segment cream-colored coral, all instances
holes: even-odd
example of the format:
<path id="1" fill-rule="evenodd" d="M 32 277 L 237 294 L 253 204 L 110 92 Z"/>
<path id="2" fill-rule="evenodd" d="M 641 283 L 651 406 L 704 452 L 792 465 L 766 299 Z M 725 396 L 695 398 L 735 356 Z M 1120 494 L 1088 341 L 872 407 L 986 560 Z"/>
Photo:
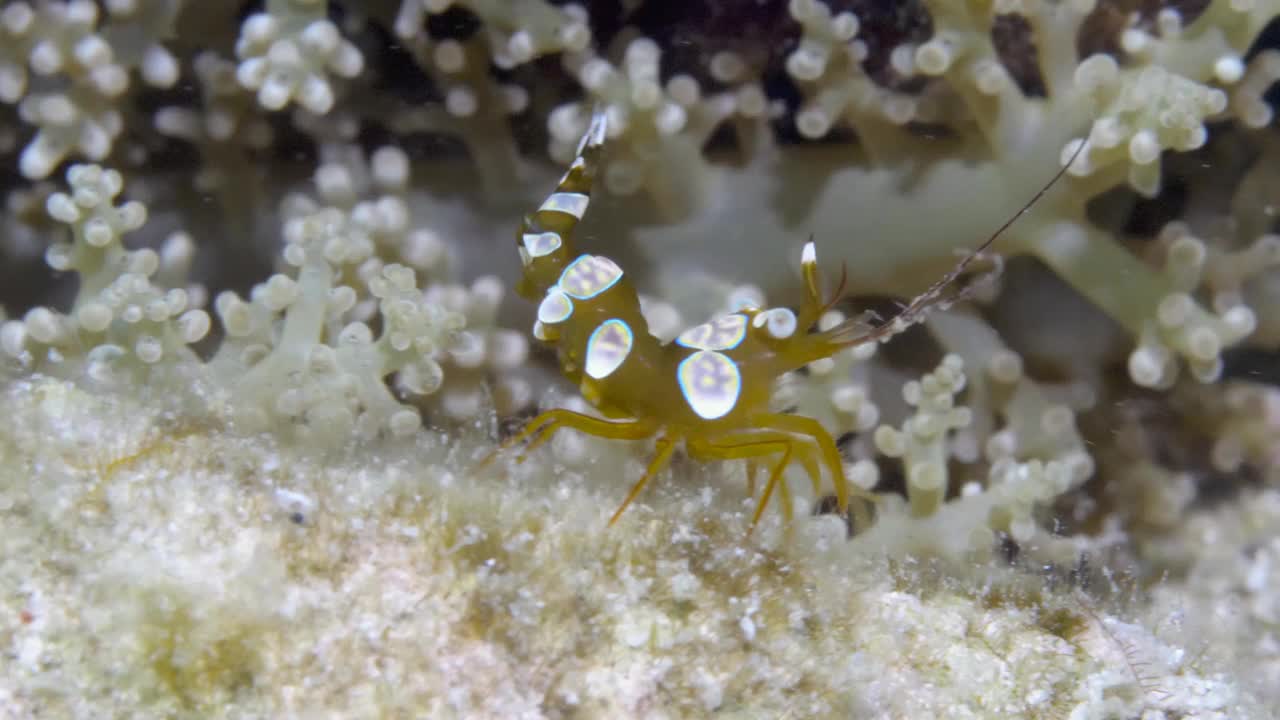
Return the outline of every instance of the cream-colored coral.
<path id="1" fill-rule="evenodd" d="M 919 106 L 914 98 L 878 86 L 862 71 L 860 64 L 866 54 L 866 45 L 856 38 L 860 25 L 857 16 L 847 11 L 833 14 L 827 5 L 815 0 L 790 0 L 788 7 L 789 13 L 803 28 L 802 40 L 786 59 L 786 70 L 807 92 L 808 100 L 796 115 L 796 127 L 807 138 L 823 138 L 839 121 L 846 120 L 867 140 L 872 152 L 879 153 L 880 140 L 889 140 L 884 126 L 900 126 L 916 118 Z"/>
<path id="2" fill-rule="evenodd" d="M 335 92 L 329 74 L 348 79 L 353 78 L 363 70 L 364 59 L 358 48 L 343 36 L 333 22 L 325 16 L 327 4 L 324 0 L 269 0 L 264 11 L 245 18 L 236 48 L 240 63 L 237 68 L 237 79 L 246 89 L 256 92 L 259 103 L 269 110 L 280 110 L 293 101 L 314 114 L 328 113 L 335 101 Z"/>
<path id="3" fill-rule="evenodd" d="M 611 153 L 602 174 L 602 184 L 609 193 L 631 196 L 643 190 L 667 219 L 681 219 L 707 200 L 707 192 L 712 186 L 712 175 L 702 159 L 702 147 L 721 124 L 740 111 L 758 117 L 762 110 L 759 103 L 732 90 L 707 96 L 693 77 L 680 73 L 663 82 L 661 72 L 661 48 L 654 40 L 638 36 L 627 43 L 620 62 L 616 64 L 591 51 L 565 57 L 565 64 L 587 93 L 583 101 L 558 105 L 547 117 L 547 127 L 551 136 L 550 155 L 560 163 L 570 162 L 594 112 L 600 110 L 607 114 Z"/>
<path id="4" fill-rule="evenodd" d="M 245 93 L 236 79 L 236 64 L 208 50 L 195 56 L 192 64 L 203 101 L 199 107 L 176 105 L 161 107 L 154 115 L 155 129 L 163 135 L 189 142 L 198 147 L 205 162 L 193 179 L 199 189 L 228 191 L 236 186 L 234 181 L 244 175 L 246 163 L 245 151 L 260 151 L 270 146 L 274 133 L 265 118 L 255 111 L 259 109 L 253 98 Z"/>
<path id="5" fill-rule="evenodd" d="M 147 219 L 146 206 L 136 201 L 115 204 L 124 186 L 121 173 L 92 165 L 76 165 L 66 173 L 70 192 L 51 193 L 45 202 L 49 216 L 70 228 L 71 240 L 57 242 L 48 249 L 45 259 L 54 270 L 76 272 L 81 280 L 76 299 L 68 315 L 42 306 L 28 311 L 22 321 L 8 321 L 0 330 L 4 352 L 31 368 L 73 376 L 83 372 L 100 381 L 130 365 L 152 366 L 163 360 L 176 367 L 194 358 L 187 346 L 203 339 L 212 324 L 206 311 L 192 306 L 192 296 L 183 288 L 164 289 L 151 282 L 162 266 L 162 256 L 151 249 L 126 250 L 122 236 L 139 229 Z M 180 261 L 181 250 L 171 245 L 164 256 L 169 264 Z"/>
<path id="6" fill-rule="evenodd" d="M 1127 183 L 1146 196 L 1155 196 L 1160 188 L 1161 166 L 1159 160 L 1165 150 L 1187 151 L 1197 149 L 1207 141 L 1208 133 L 1205 123 L 1227 109 L 1227 93 L 1172 73 L 1158 65 L 1123 73 L 1114 59 L 1106 55 L 1095 55 L 1083 61 L 1077 70 L 1077 83 L 1101 109 L 1101 116 L 1095 120 L 1087 140 L 1079 141 L 1087 145 L 1085 152 L 1072 166 L 1071 173 L 1083 176 L 1106 172 L 1109 166 L 1116 164 L 1127 168 Z M 1063 150 L 1064 157 L 1075 151 L 1077 145 L 1071 144 Z"/>
<path id="7" fill-rule="evenodd" d="M 376 274 L 366 278 L 368 295 L 381 321 L 380 334 L 349 314 L 361 297 L 353 287 L 339 283 L 342 273 L 369 260 L 374 246 L 352 215 L 332 206 L 290 219 L 285 228 L 286 246 L 283 257 L 297 275 L 278 273 L 255 288 L 248 302 L 227 291 L 218 296 L 216 307 L 228 337 L 211 363 L 211 370 L 226 386 L 245 429 L 261 430 L 287 423 L 295 436 L 319 446 L 340 445 L 353 436 L 371 438 L 388 431 L 398 437 L 414 432 L 420 424 L 419 413 L 399 403 L 383 382 L 386 376 L 400 372 L 404 386 L 416 394 L 428 394 L 439 389 L 443 373 L 436 358 L 452 343 L 465 322 L 461 316 L 426 300 L 419 289 L 413 269 L 399 264 L 380 265 Z"/>
<path id="8" fill-rule="evenodd" d="M 468 287 L 454 284 L 433 284 L 426 292 L 427 301 L 441 306 L 466 318 L 467 337 L 444 356 L 442 364 L 450 381 L 431 401 L 431 406 L 440 411 L 441 419 L 455 424 L 473 423 L 491 408 L 502 418 L 516 417 L 531 407 L 535 400 L 535 387 L 526 365 L 531 344 L 526 333 L 502 327 L 498 321 L 498 311 L 506 290 L 496 276 L 481 276 Z"/>
<path id="9" fill-rule="evenodd" d="M 421 31 L 426 15 L 441 14 L 455 6 L 463 8 L 475 14 L 484 23 L 482 29 L 495 65 L 506 70 L 544 55 L 561 52 L 582 52 L 592 40 L 585 9 L 581 5 L 571 4 L 556 6 L 541 0 L 511 3 L 500 0 L 403 0 L 394 24 L 396 34 L 405 39 L 414 37 Z"/>
<path id="10" fill-rule="evenodd" d="M 902 458 L 907 484 L 907 494 L 913 516 L 927 516 L 936 512 L 947 492 L 948 486 L 947 460 L 949 455 L 947 443 L 951 431 L 969 425 L 971 414 L 968 408 L 954 406 L 955 396 L 965 387 L 963 360 L 957 355 L 948 355 L 934 372 L 924 375 L 920 381 L 911 381 L 903 386 L 903 396 L 907 403 L 916 409 L 913 415 L 905 421 L 900 429 L 881 424 L 875 431 L 875 443 L 878 450 L 889 457 Z"/>
<path id="11" fill-rule="evenodd" d="M 64 160 L 77 152 L 93 162 L 106 159 L 125 127 L 121 106 L 130 86 L 130 71 L 137 69 L 147 86 L 170 89 L 179 79 L 178 60 L 165 45 L 181 6 L 180 0 L 129 0 L 107 3 L 104 8 L 89 0 L 51 0 L 34 4 L 22 1 L 7 3 L 0 15 L 0 102 L 17 104 L 21 121 L 37 130 L 20 155 L 19 167 L 23 175 L 36 180 L 48 176 Z"/>

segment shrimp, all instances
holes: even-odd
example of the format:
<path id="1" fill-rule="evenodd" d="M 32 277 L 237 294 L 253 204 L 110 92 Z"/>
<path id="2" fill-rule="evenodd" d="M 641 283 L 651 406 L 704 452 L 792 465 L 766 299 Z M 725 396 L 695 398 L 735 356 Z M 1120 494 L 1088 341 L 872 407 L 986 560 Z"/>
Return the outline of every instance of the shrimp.
<path id="1" fill-rule="evenodd" d="M 595 437 L 619 440 L 656 439 L 655 451 L 645 470 L 608 521 L 611 527 L 680 447 L 694 460 L 747 460 L 754 489 L 754 469 L 769 462 L 768 478 L 750 522 L 754 530 L 775 491 L 781 486 L 785 520 L 793 519 L 783 472 L 795 461 L 802 466 L 820 496 L 824 468 L 831 481 L 839 513 L 847 518 L 852 494 L 873 502 L 876 496 L 849 486 L 835 439 L 815 418 L 769 411 L 773 382 L 783 374 L 863 343 L 886 341 L 923 319 L 929 311 L 944 308 L 968 295 L 976 283 L 956 283 L 976 259 L 1059 180 L 1075 156 L 1014 215 L 942 277 L 886 321 L 874 326 L 853 318 L 823 331 L 813 329 L 822 314 L 841 298 L 845 277 L 831 298 L 824 300 L 813 240 L 803 247 L 801 267 L 806 299 L 798 309 L 743 307 L 686 330 L 666 345 L 649 333 L 635 288 L 619 266 L 607 256 L 575 253 L 572 234 L 587 211 L 607 130 L 607 115 L 596 111 L 571 166 L 538 209 L 524 218 L 515 238 L 523 269 L 517 292 L 538 304 L 533 336 L 556 351 L 561 371 L 605 418 L 555 408 L 537 416 L 482 461 L 481 468 L 501 452 L 527 441 L 520 459 L 567 427 Z M 861 503 L 855 510 L 860 526 L 868 517 Z"/>

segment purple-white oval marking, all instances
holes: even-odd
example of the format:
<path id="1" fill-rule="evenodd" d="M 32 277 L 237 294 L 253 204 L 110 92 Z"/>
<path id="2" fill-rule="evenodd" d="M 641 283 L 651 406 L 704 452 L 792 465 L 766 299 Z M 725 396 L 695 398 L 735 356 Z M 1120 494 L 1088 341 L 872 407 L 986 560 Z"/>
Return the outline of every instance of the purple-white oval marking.
<path id="1" fill-rule="evenodd" d="M 561 247 L 562 241 L 559 234 L 549 231 L 540 233 L 527 233 L 522 235 L 522 242 L 523 248 L 532 259 L 548 255 Z"/>
<path id="2" fill-rule="evenodd" d="M 569 215 L 580 221 L 585 213 L 589 204 L 589 199 L 587 195 L 580 193 L 557 192 L 549 196 L 539 209 L 541 211 L 559 212 Z"/>
<path id="3" fill-rule="evenodd" d="M 572 315 L 574 308 L 572 300 L 558 287 L 552 287 L 539 305 L 537 312 L 538 321 L 546 325 L 552 325 L 560 323 L 566 320 Z"/>
<path id="4" fill-rule="evenodd" d="M 736 313 L 715 318 L 708 322 L 689 329 L 679 335 L 676 340 L 677 344 L 690 348 L 711 351 L 720 351 L 734 349 L 745 339 L 747 324 L 747 316 Z"/>
<path id="5" fill-rule="evenodd" d="M 686 401 L 695 414 L 706 420 L 713 420 L 724 416 L 734 408 L 741 391 L 741 374 L 735 363 L 726 356 L 717 352 L 704 350 L 694 353 L 679 364 L 677 371 L 678 384 Z"/>
<path id="6" fill-rule="evenodd" d="M 584 368 L 587 375 L 598 380 L 609 376 L 621 366 L 629 354 L 634 343 L 634 335 L 628 324 L 622 320 L 613 318 L 607 320 L 594 330 L 587 343 Z"/>
<path id="7" fill-rule="evenodd" d="M 563 272 L 558 282 L 559 287 L 571 297 L 580 300 L 590 299 L 609 289 L 622 277 L 623 271 L 612 261 L 606 257 L 584 254 L 572 262 Z"/>

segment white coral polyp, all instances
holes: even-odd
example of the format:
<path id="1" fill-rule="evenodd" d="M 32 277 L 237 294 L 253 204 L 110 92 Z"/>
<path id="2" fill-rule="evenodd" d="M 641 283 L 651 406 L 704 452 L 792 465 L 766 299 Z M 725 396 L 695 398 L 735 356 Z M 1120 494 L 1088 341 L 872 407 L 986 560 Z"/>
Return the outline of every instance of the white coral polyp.
<path id="1" fill-rule="evenodd" d="M 335 25 L 326 18 L 314 16 L 314 9 L 297 9 L 295 16 L 284 10 L 279 14 L 261 13 L 250 16 L 243 24 L 236 50 L 241 61 L 236 71 L 236 79 L 245 88 L 256 92 L 259 103 L 268 110 L 281 110 L 293 100 L 313 114 L 323 115 L 333 107 L 335 96 L 328 74 L 348 79 L 356 77 L 363 70 L 364 60 L 358 49 L 341 35 Z"/>
<path id="2" fill-rule="evenodd" d="M 71 242 L 60 242 L 50 247 L 45 257 L 53 268 L 77 273 L 80 277 L 79 291 L 71 311 L 66 315 L 41 306 L 30 311 L 20 324 L 5 326 L 5 352 L 27 363 L 72 374 L 81 368 L 90 378 L 101 381 L 119 374 L 114 371 L 135 360 L 134 369 L 191 360 L 187 346 L 204 338 L 210 327 L 209 317 L 202 309 L 189 307 L 190 295 L 186 290 L 160 288 L 152 280 L 160 266 L 160 258 L 153 249 L 128 250 L 123 247 L 124 235 L 140 228 L 146 222 L 147 208 L 137 200 L 116 204 L 115 199 L 123 191 L 124 180 L 118 172 L 91 165 L 75 165 L 66 172 L 70 192 L 53 192 L 44 203 L 50 217 L 70 229 Z"/>

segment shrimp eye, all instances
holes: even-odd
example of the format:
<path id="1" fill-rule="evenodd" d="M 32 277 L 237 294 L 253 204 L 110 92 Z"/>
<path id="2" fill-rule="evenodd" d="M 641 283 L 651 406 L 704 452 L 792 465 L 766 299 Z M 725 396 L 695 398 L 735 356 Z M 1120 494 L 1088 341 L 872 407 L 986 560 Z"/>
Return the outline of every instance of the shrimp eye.
<path id="1" fill-rule="evenodd" d="M 778 339 L 785 339 L 789 337 L 796 331 L 797 321 L 795 314 L 791 310 L 784 308 L 775 308 L 760 313 L 754 318 L 752 323 L 755 328 L 764 327 L 771 337 Z"/>

